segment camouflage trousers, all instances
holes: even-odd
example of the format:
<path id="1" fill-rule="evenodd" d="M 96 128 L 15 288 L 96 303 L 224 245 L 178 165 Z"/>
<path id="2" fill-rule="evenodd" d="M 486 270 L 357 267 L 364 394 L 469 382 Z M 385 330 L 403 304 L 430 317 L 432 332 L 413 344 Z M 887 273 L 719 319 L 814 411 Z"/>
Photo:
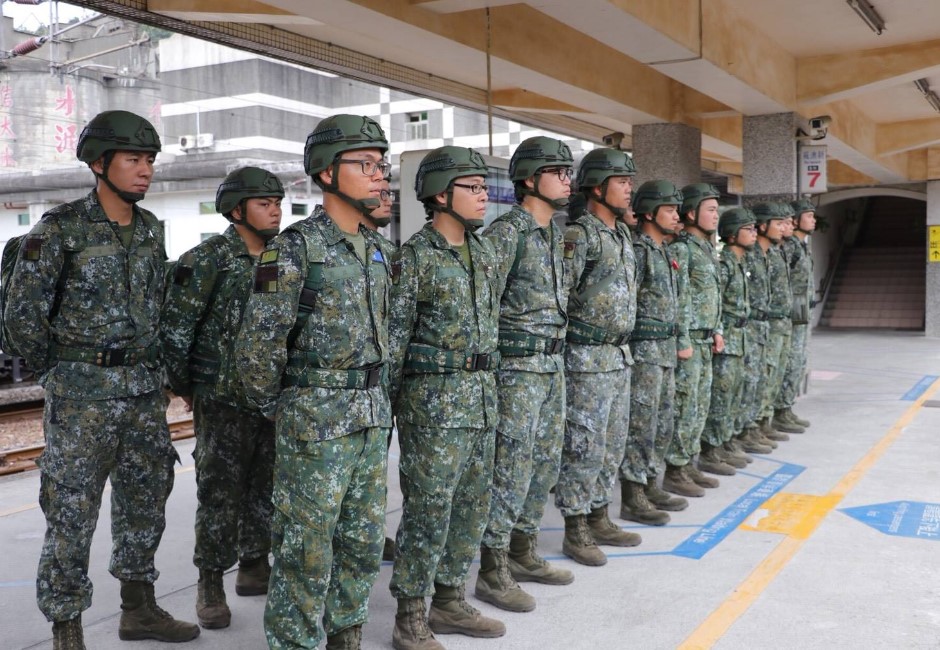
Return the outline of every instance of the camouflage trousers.
<path id="1" fill-rule="evenodd" d="M 197 394 L 194 401 L 194 427 L 197 435 L 194 453 L 198 503 L 196 512 L 194 565 L 203 570 L 225 571 L 239 560 L 250 560 L 267 556 L 270 550 L 272 505 L 271 501 L 275 445 L 274 424 L 256 411 L 239 408 Z"/>
<path id="2" fill-rule="evenodd" d="M 275 508 L 272 524 L 272 549 L 274 561 L 264 617 L 265 636 L 271 649 L 317 648 L 324 635 L 320 627 L 320 616 L 326 635 L 366 622 L 369 594 L 379 572 L 385 532 L 387 429 L 375 427 L 357 431 L 342 437 L 321 441 L 296 439 L 279 431 L 277 435 L 273 501 Z"/>
<path id="3" fill-rule="evenodd" d="M 616 480 L 618 467 L 624 456 L 629 421 L 631 368 L 627 368 L 606 372 L 566 372 L 566 419 L 560 471 L 555 494 L 555 503 L 565 517 L 586 514 L 609 503 L 611 490 Z"/>
<path id="4" fill-rule="evenodd" d="M 499 402 L 499 423 L 497 428 L 490 513 L 482 542 L 483 547 L 507 549 L 513 528 L 525 534 L 537 534 L 551 488 L 557 484 L 565 419 L 565 378 L 563 372 L 539 373 L 501 369 L 497 374 L 497 386 Z"/>
<path id="5" fill-rule="evenodd" d="M 748 322 L 746 331 L 747 341 L 744 358 L 744 375 L 742 393 L 742 397 L 735 420 L 735 431 L 740 432 L 749 424 L 757 420 L 761 405 L 762 386 L 765 379 L 764 374 L 764 357 L 769 328 L 767 321 L 752 320 Z"/>
<path id="6" fill-rule="evenodd" d="M 786 369 L 782 383 L 781 389 L 775 404 L 776 409 L 791 408 L 794 404 L 802 386 L 807 364 L 808 324 L 793 325 Z"/>
<path id="7" fill-rule="evenodd" d="M 403 510 L 396 541 L 397 549 L 390 589 L 394 598 L 421 598 L 433 595 L 434 583 L 457 587 L 464 584 L 471 563 L 478 549 L 488 518 L 493 467 L 495 433 L 494 429 L 440 428 L 426 428 L 399 421 L 398 428 L 401 451 L 399 470 L 403 500 Z"/>
<path id="8" fill-rule="evenodd" d="M 728 441 L 741 430 L 736 424 L 736 416 L 742 401 L 745 376 L 744 357 L 724 354 L 715 354 L 712 363 L 712 387 L 706 420 L 701 439 L 710 446 L 717 447 Z"/>
<path id="9" fill-rule="evenodd" d="M 675 404 L 674 431 L 666 456 L 666 464 L 676 466 L 686 466 L 701 450 L 700 440 L 709 410 L 712 387 L 712 341 L 695 339 L 692 343 L 692 355 L 689 359 L 678 360 L 675 372 Z"/>
<path id="10" fill-rule="evenodd" d="M 171 443 L 165 415 L 167 399 L 163 391 L 153 391 L 140 396 L 100 400 L 71 400 L 50 393 L 46 395 L 44 418 L 45 449 L 37 462 L 41 470 L 39 501 L 47 526 L 38 568 L 37 595 L 39 608 L 50 622 L 74 618 L 91 605 L 93 588 L 88 576 L 89 556 L 106 480 L 111 479 L 111 528 L 113 544 L 109 572 L 120 580 L 154 582 L 159 574 L 154 565 L 154 557 L 165 527 L 165 504 L 174 483 L 173 463 L 180 459 Z"/>
<path id="11" fill-rule="evenodd" d="M 620 465 L 620 476 L 622 480 L 639 483 L 646 483 L 649 477 L 657 477 L 664 467 L 667 448 L 672 438 L 674 425 L 673 404 L 675 389 L 674 368 L 647 363 L 636 363 L 632 369 L 631 393 L 629 430 L 624 457 Z"/>
<path id="12" fill-rule="evenodd" d="M 789 355 L 792 326 L 789 319 L 772 319 L 770 323 L 768 342 L 765 350 L 764 365 L 764 376 L 765 380 L 762 387 L 761 402 L 759 417 L 764 418 L 773 416 L 774 406 L 781 389 Z"/>

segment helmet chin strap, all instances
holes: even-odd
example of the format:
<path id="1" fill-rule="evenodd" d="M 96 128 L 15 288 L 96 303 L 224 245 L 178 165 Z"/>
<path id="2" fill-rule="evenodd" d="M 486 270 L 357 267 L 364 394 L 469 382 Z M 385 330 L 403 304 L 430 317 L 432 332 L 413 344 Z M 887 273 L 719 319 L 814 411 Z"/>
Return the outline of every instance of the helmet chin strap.
<path id="1" fill-rule="evenodd" d="M 113 151 L 109 151 L 104 154 L 103 169 L 101 174 L 92 170 L 96 177 L 104 182 L 109 189 L 122 200 L 129 205 L 133 205 L 145 198 L 145 193 L 122 191 L 109 179 L 107 175 L 109 167 L 113 158 Z"/>
<path id="2" fill-rule="evenodd" d="M 613 213 L 616 219 L 621 219 L 626 213 L 627 207 L 615 207 L 608 202 L 606 197 L 609 184 L 609 179 L 605 179 L 599 187 L 600 191 L 600 199 L 592 194 L 589 198 L 594 201 L 604 206 Z"/>
<path id="3" fill-rule="evenodd" d="M 699 229 L 704 233 L 709 236 L 713 235 L 716 231 L 716 229 L 706 229 L 702 227 L 699 221 L 701 203 L 696 207 L 694 221 L 693 219 L 692 225 Z"/>
<path id="4" fill-rule="evenodd" d="M 676 234 L 675 229 L 668 229 L 664 227 L 658 222 L 655 214 L 650 216 L 654 217 L 649 220 L 663 235 L 672 235 Z M 658 212 L 658 207 L 654 209 Z"/>
<path id="5" fill-rule="evenodd" d="M 474 232 L 484 225 L 484 219 L 467 219 L 458 213 L 453 208 L 453 189 L 451 188 L 446 192 L 447 198 L 447 203 L 445 207 L 438 204 L 432 205 L 431 210 L 435 212 L 445 213 L 455 218 L 463 226 L 466 231 Z"/>
<path id="6" fill-rule="evenodd" d="M 236 220 L 233 213 L 231 216 L 232 223 L 243 227 L 257 235 L 265 244 L 279 233 L 279 229 L 275 228 L 271 229 L 259 229 L 248 222 L 247 215 L 247 200 L 243 199 L 239 205 L 241 216 L 241 220 Z"/>
<path id="7" fill-rule="evenodd" d="M 377 228 L 382 228 L 387 226 L 390 224 L 391 218 L 389 217 L 376 217 L 370 214 L 365 215 L 367 220 L 371 223 Z"/>
<path id="8" fill-rule="evenodd" d="M 538 189 L 540 179 L 542 175 L 541 169 L 534 173 L 535 181 L 534 186 L 531 190 L 523 184 L 521 191 L 522 194 L 532 196 L 541 200 L 549 205 L 556 210 L 561 210 L 569 205 L 569 197 L 564 197 L 556 199 L 552 199 L 542 194 Z"/>
<path id="9" fill-rule="evenodd" d="M 338 174 L 334 167 L 334 172 L 330 184 L 321 186 L 322 191 L 330 193 L 335 195 L 352 206 L 365 217 L 371 219 L 371 213 L 381 205 L 381 201 L 377 198 L 355 199 L 338 189 Z"/>

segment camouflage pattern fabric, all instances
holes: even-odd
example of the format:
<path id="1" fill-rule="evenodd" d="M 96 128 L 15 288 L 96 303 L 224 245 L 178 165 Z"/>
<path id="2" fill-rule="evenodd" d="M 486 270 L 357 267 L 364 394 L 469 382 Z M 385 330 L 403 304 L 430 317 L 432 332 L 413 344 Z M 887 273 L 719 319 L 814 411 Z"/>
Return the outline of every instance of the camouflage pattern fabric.
<path id="1" fill-rule="evenodd" d="M 462 586 L 486 526 L 490 499 L 497 414 L 495 373 L 499 310 L 499 302 L 491 283 L 495 259 L 490 241 L 467 231 L 470 266 L 436 229 L 428 223 L 394 255 L 390 341 L 393 366 L 391 386 L 401 449 L 399 468 L 404 507 L 397 535 L 397 551 L 390 589 L 396 599 L 432 596 L 434 583 Z M 472 370 L 465 367 L 476 355 L 485 354 L 487 367 L 492 361 L 493 369 Z"/>
<path id="2" fill-rule="evenodd" d="M 789 353 L 792 324 L 790 318 L 792 306 L 792 294 L 789 281 L 789 269 L 781 246 L 771 246 L 767 254 L 770 284 L 770 298 L 769 302 L 770 324 L 764 362 L 765 380 L 762 389 L 761 406 L 759 417 L 763 418 L 773 416 L 774 405 L 780 392 L 784 377 Z"/>
<path id="3" fill-rule="evenodd" d="M 194 564 L 202 570 L 225 571 L 239 560 L 245 561 L 267 556 L 270 551 L 274 454 L 274 424 L 255 410 L 242 409 L 197 393 L 194 401 L 193 418 L 197 434 L 194 452 L 198 504 L 196 514 Z"/>
<path id="4" fill-rule="evenodd" d="M 168 280 L 167 294 L 161 314 L 161 338 L 168 379 L 173 392 L 181 396 L 191 396 L 196 392 L 208 396 L 214 401 L 244 408 L 248 407 L 235 361 L 234 347 L 246 304 L 252 292 L 254 260 L 234 226 L 229 226 L 225 232 L 206 241 L 184 254 L 176 264 L 174 272 Z"/>
<path id="5" fill-rule="evenodd" d="M 498 406 L 499 410 L 490 512 L 482 544 L 490 548 L 507 549 L 512 529 L 527 534 L 537 534 L 550 491 L 558 479 L 565 418 L 565 374 L 560 371 L 551 373 L 498 370 L 497 375 Z"/>
<path id="6" fill-rule="evenodd" d="M 671 465 L 680 466 L 688 464 L 701 450 L 700 440 L 707 416 L 711 397 L 713 335 L 723 333 L 721 314 L 721 282 L 717 255 L 711 241 L 683 232 L 669 248 L 670 255 L 678 264 L 677 279 L 679 307 L 679 333 L 677 341 L 677 349 L 693 348 L 690 359 L 678 360 L 676 369 L 675 426 L 674 434 L 667 453 L 666 462 Z"/>
<path id="7" fill-rule="evenodd" d="M 714 355 L 712 363 L 712 385 L 707 416 L 701 439 L 716 447 L 731 439 L 740 429 L 736 422 L 744 397 L 745 370 L 744 361 L 748 345 L 747 322 L 750 315 L 749 288 L 746 268 L 743 260 L 739 260 L 729 248 L 725 247 L 721 252 L 720 269 L 722 292 L 722 316 L 725 346 L 722 352 Z"/>
<path id="8" fill-rule="evenodd" d="M 750 315 L 746 330 L 745 363 L 745 377 L 740 410 L 736 418 L 735 429 L 739 431 L 758 418 L 761 405 L 764 365 L 764 352 L 769 332 L 770 271 L 767 256 L 757 243 L 744 255 L 744 266 L 747 278 Z"/>
<path id="9" fill-rule="evenodd" d="M 254 282 L 237 345 L 237 363 L 249 398 L 269 415 L 276 413 L 277 440 L 273 499 L 275 510 L 272 526 L 274 562 L 265 615 L 265 632 L 271 648 L 314 648 L 323 637 L 317 622 L 322 611 L 326 634 L 365 622 L 369 591 L 376 578 L 383 548 L 387 437 L 392 417 L 385 382 L 363 383 L 363 377 L 375 376 L 388 361 L 388 313 L 390 277 L 388 259 L 377 236 L 361 226 L 359 230 L 365 240 L 366 260 L 360 260 L 348 239 L 319 205 L 310 217 L 289 227 L 269 242 L 255 269 Z M 290 335 L 297 321 L 302 289 L 309 275 L 311 283 L 304 295 L 310 306 L 309 316 L 295 338 Z"/>
<path id="10" fill-rule="evenodd" d="M 165 527 L 165 504 L 174 483 L 173 465 L 179 458 L 171 443 L 165 413 L 167 402 L 165 394 L 160 390 L 136 396 L 102 400 L 74 400 L 53 394 L 47 395 L 44 412 L 45 449 L 37 463 L 41 470 L 39 500 L 47 525 L 39 563 L 37 582 L 38 606 L 49 621 L 70 620 L 91 606 L 93 586 L 88 577 L 89 554 L 106 480 L 111 479 L 111 530 L 113 543 L 109 572 L 120 580 L 154 582 L 159 574 L 154 565 L 154 557 Z"/>
<path id="11" fill-rule="evenodd" d="M 379 572 L 385 532 L 387 452 L 387 429 L 369 428 L 326 441 L 299 438 L 289 424 L 278 418 L 272 539 L 274 559 L 264 615 L 265 638 L 272 649 L 317 648 L 324 637 L 351 626 L 363 624 L 367 620 L 369 594 Z"/>
<path id="12" fill-rule="evenodd" d="M 653 321 L 668 326 L 676 326 L 679 318 L 678 291 L 676 272 L 677 263 L 672 260 L 664 246 L 656 243 L 646 234 L 638 233 L 634 241 L 634 248 L 637 267 L 637 325 L 641 325 L 643 321 Z M 635 362 L 656 364 L 665 367 L 675 367 L 677 359 L 677 343 L 675 335 L 658 338 L 640 338 L 640 328 L 636 326 L 630 346 Z"/>
<path id="13" fill-rule="evenodd" d="M 566 378 L 566 419 L 561 468 L 555 495 L 555 503 L 565 517 L 584 514 L 608 504 L 618 467 L 623 457 L 629 418 L 630 367 L 633 362 L 628 343 L 636 317 L 635 258 L 629 229 L 619 221 L 613 230 L 588 211 L 568 226 L 565 236 L 565 269 L 569 294 L 569 316 L 577 325 L 580 339 L 573 339 L 574 331 L 570 328 L 565 356 Z M 590 335 L 608 340 L 584 343 Z"/>
<path id="14" fill-rule="evenodd" d="M 775 404 L 775 409 L 792 408 L 802 388 L 807 368 L 807 360 L 809 329 L 809 324 L 800 324 L 792 327 L 789 349 L 785 351 L 786 359 L 786 366 L 780 389 Z"/>
<path id="15" fill-rule="evenodd" d="M 398 422 L 398 432 L 401 449 L 400 476 L 403 501 L 403 512 L 396 539 L 396 555 L 390 589 L 395 598 L 423 598 L 433 595 L 435 583 L 457 587 L 463 585 L 486 526 L 490 502 L 490 487 L 492 483 L 495 434 L 493 429 L 433 428 Z"/>
<path id="16" fill-rule="evenodd" d="M 807 367 L 809 324 L 800 324 L 794 323 L 792 333 L 786 369 L 780 392 L 775 405 L 777 409 L 791 408 L 794 404 L 802 386 Z M 813 262 L 810 252 L 809 243 L 794 236 L 785 242 L 790 273 L 791 288 L 795 305 L 799 301 L 803 301 L 811 318 L 811 306 L 814 295 L 813 278 Z"/>
<path id="17" fill-rule="evenodd" d="M 155 354 L 145 355 L 144 351 L 157 349 L 159 316 L 164 294 L 164 239 L 162 226 L 153 214 L 134 206 L 134 233 L 129 247 L 124 247 L 98 201 L 96 191 L 81 199 L 58 207 L 45 214 L 24 240 L 13 274 L 3 320 L 29 366 L 35 370 L 47 393 L 77 400 L 99 400 L 140 395 L 162 388 L 163 376 Z M 141 362 L 106 367 L 83 361 L 59 360 L 64 348 L 95 352 L 107 349 L 128 349 L 141 352 Z M 66 281 L 57 313 L 50 323 L 49 317 L 56 297 L 56 285 L 65 264 Z"/>

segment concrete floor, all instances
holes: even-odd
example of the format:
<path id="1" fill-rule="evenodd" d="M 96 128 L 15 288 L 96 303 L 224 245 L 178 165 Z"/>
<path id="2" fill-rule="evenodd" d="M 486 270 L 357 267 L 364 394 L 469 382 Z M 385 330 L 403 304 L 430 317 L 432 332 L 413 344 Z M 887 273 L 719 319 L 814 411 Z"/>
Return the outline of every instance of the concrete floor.
<path id="1" fill-rule="evenodd" d="M 718 648 L 724 650 L 763 648 L 940 648 L 940 545 L 940 469 L 938 458 L 939 404 L 940 348 L 937 341 L 913 333 L 825 331 L 813 334 L 810 393 L 799 401 L 797 411 L 812 421 L 812 427 L 712 490 L 662 528 L 624 525 L 644 535 L 640 547 L 610 552 L 607 567 L 582 567 L 561 556 L 562 520 L 554 506 L 548 508 L 541 537 L 541 552 L 575 572 L 576 582 L 566 587 L 525 585 L 539 602 L 536 611 L 526 614 L 505 613 L 471 599 L 485 613 L 501 618 L 509 628 L 505 637 L 492 641 L 445 635 L 439 639 L 450 649 L 659 648 Z M 38 475 L 26 474 L 0 480 L 0 649 L 51 648 L 51 629 L 35 606 L 35 569 L 45 525 L 36 502 Z M 196 570 L 191 565 L 195 492 L 190 443 L 178 446 L 184 462 L 168 505 L 168 527 L 156 561 L 162 574 L 156 586 L 160 604 L 176 616 L 194 620 Z M 106 572 L 110 546 L 108 505 L 104 505 L 92 553 L 91 573 L 96 589 L 93 606 L 83 615 L 89 649 L 166 647 L 152 642 L 123 643 L 117 639 L 119 584 Z M 234 573 L 225 577 L 234 621 L 226 631 L 206 631 L 186 648 L 235 650 L 265 648 L 261 625 L 264 597 L 240 598 L 234 595 Z M 392 566 L 385 565 L 374 588 L 363 642 L 365 648 L 390 648 L 395 604 L 387 589 Z M 396 471 L 389 472 L 389 530 L 394 531 L 401 513 Z M 469 578 L 471 594 L 477 566 Z"/>

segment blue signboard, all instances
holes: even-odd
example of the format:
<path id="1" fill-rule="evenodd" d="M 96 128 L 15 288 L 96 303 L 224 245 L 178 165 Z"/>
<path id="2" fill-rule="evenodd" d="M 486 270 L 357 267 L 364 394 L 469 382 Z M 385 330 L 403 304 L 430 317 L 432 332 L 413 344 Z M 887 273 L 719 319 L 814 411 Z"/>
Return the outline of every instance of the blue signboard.
<path id="1" fill-rule="evenodd" d="M 885 503 L 839 509 L 845 514 L 885 534 L 897 536 L 936 540 L 940 539 L 940 504 L 906 501 L 896 501 Z"/>

